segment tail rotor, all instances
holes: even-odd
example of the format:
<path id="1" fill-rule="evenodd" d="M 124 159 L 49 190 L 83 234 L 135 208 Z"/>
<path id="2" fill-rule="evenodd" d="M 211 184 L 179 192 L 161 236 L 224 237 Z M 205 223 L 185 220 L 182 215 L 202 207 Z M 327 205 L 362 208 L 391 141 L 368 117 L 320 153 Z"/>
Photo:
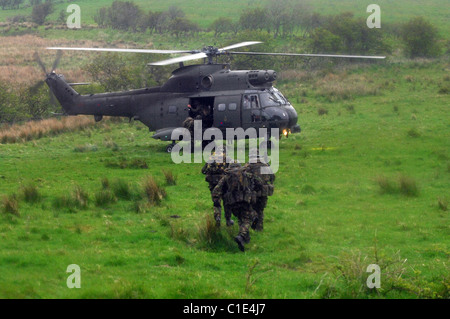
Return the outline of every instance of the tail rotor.
<path id="1" fill-rule="evenodd" d="M 41 81 L 36 84 L 29 89 L 30 94 L 35 94 L 41 87 L 45 82 L 51 75 L 56 73 L 55 71 L 57 68 L 60 62 L 63 53 L 60 49 L 59 51 L 58 49 L 56 58 L 53 63 L 52 66 L 51 72 L 48 72 L 45 65 L 37 52 L 34 52 L 34 58 L 37 63 L 45 75 L 46 79 L 43 81 Z M 49 99 L 51 103 L 55 106 L 59 106 L 54 95 L 50 89 L 49 91 Z"/>

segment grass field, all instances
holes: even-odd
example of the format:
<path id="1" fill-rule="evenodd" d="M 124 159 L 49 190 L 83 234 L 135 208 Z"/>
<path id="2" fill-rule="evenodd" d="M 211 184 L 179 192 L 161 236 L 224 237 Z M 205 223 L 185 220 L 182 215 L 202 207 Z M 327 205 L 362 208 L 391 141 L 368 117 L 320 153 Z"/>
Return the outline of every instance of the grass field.
<path id="1" fill-rule="evenodd" d="M 394 62 L 310 74 L 299 70 L 284 73 L 277 87 L 294 103 L 303 132 L 282 140 L 280 146 L 280 168 L 276 176 L 275 191 L 266 208 L 265 231 L 258 233 L 252 232 L 252 239 L 245 253 L 240 253 L 233 240 L 238 227 L 215 232 L 211 229 L 212 205 L 207 185 L 200 171 L 202 164 L 173 164 L 168 154 L 164 153 L 165 144 L 151 139 L 148 130 L 140 123 L 106 122 L 77 131 L 14 144 L 0 144 L 0 216 L 0 298 L 449 298 L 449 242 L 450 134 L 448 118 L 449 97 L 442 88 L 449 85 L 449 60 Z M 144 192 L 149 176 L 153 177 L 167 195 L 159 205 L 150 205 Z M 381 290 L 366 289 L 367 266 L 374 263 L 381 266 Z M 66 267 L 77 263 L 81 268 L 81 289 L 68 289 Z M 166 185 L 163 169 L 176 176 L 176 185 Z"/>

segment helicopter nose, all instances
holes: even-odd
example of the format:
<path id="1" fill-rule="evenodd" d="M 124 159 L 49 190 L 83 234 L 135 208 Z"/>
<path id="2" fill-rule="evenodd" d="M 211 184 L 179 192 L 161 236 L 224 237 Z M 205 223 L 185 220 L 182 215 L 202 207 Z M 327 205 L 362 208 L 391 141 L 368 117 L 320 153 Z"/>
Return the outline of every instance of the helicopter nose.
<path id="1" fill-rule="evenodd" d="M 294 108 L 290 105 L 288 105 L 284 107 L 284 110 L 287 112 L 288 116 L 288 127 L 290 128 L 294 127 L 297 123 L 298 117 L 297 113 Z"/>

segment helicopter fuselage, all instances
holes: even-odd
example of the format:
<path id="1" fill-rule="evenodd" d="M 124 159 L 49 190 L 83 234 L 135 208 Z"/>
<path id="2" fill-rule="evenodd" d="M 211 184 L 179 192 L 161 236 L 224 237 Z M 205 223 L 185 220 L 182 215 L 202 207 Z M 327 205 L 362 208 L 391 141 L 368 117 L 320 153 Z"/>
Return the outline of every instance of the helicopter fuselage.
<path id="1" fill-rule="evenodd" d="M 172 72 L 172 75 L 165 84 L 159 87 L 146 88 L 121 92 L 106 93 L 86 95 L 80 95 L 58 75 L 54 73 L 48 75 L 46 81 L 48 85 L 68 115 L 93 115 L 98 122 L 104 116 L 113 116 L 126 117 L 140 121 L 148 127 L 150 131 L 156 131 L 154 138 L 164 140 L 171 140 L 170 132 L 177 127 L 181 127 L 184 120 L 192 115 L 194 107 L 205 107 L 209 112 L 205 127 L 216 127 L 224 132 L 228 128 L 277 128 L 281 131 L 297 132 L 301 130 L 297 124 L 297 113 L 289 102 L 272 84 L 276 77 L 276 72 L 269 70 L 230 70 L 227 64 L 207 64 L 201 65 L 184 66 Z"/>

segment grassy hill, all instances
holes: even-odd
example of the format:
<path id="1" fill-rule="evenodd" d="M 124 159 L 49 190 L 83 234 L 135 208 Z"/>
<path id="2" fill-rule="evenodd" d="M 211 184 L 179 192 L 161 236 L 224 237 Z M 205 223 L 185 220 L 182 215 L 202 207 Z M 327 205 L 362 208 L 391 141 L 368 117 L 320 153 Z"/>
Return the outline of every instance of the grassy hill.
<path id="1" fill-rule="evenodd" d="M 0 298 L 399 298 L 449 298 L 449 235 L 450 139 L 448 121 L 449 96 L 441 89 L 449 85 L 449 62 L 423 60 L 308 73 L 301 70 L 286 72 L 276 86 L 291 100 L 298 112 L 302 133 L 280 141 L 280 168 L 277 174 L 274 196 L 270 198 L 266 211 L 265 231 L 258 233 L 252 232 L 252 240 L 244 254 L 239 251 L 233 240 L 237 227 L 216 232 L 211 229 L 212 205 L 206 182 L 200 171 L 202 164 L 175 165 L 164 151 L 165 144 L 151 139 L 147 129 L 138 123 L 106 122 L 77 131 L 14 144 L 0 144 L 0 194 L 4 194 L 0 207 Z M 159 205 L 148 205 L 143 186 L 149 175 L 153 177 L 168 194 Z M 376 292 L 365 288 L 366 267 L 373 262 L 381 266 L 381 288 Z M 68 289 L 66 267 L 71 264 L 79 264 L 82 275 L 82 289 Z M 166 185 L 163 169 L 176 175 L 176 185 Z"/>
<path id="2" fill-rule="evenodd" d="M 217 17 L 229 17 L 237 22 L 242 11 L 259 6 L 263 6 L 272 0 L 257 1 L 253 0 L 220 0 L 212 2 L 201 0 L 192 0 L 188 1 L 178 0 L 163 1 L 151 0 L 133 0 L 133 2 L 139 5 L 143 10 L 162 11 L 166 11 L 172 6 L 176 6 L 182 9 L 186 14 L 187 18 L 198 23 L 202 27 L 207 28 Z M 415 16 L 423 16 L 429 18 L 432 22 L 441 32 L 441 36 L 447 38 L 450 30 L 450 23 L 448 17 L 448 2 L 445 0 L 432 0 L 428 1 L 424 0 L 400 0 L 396 1 L 380 0 L 376 2 L 380 6 L 382 14 L 382 22 L 391 23 L 399 23 L 404 22 Z M 347 11 L 353 12 L 356 16 L 367 17 L 366 7 L 374 1 L 346 0 L 321 0 L 317 1 L 305 0 L 308 5 L 314 12 L 318 12 L 322 14 L 336 14 Z M 82 24 L 93 24 L 95 23 L 93 18 L 99 8 L 103 7 L 110 6 L 113 0 L 101 0 L 97 1 L 83 0 L 78 0 L 76 3 L 82 8 Z M 6 17 L 11 17 L 17 15 L 31 15 L 31 7 L 14 10 L 0 10 L 0 21 L 6 21 Z M 67 3 L 56 3 L 54 13 L 50 16 L 49 20 L 57 20 L 60 11 L 67 9 Z"/>

